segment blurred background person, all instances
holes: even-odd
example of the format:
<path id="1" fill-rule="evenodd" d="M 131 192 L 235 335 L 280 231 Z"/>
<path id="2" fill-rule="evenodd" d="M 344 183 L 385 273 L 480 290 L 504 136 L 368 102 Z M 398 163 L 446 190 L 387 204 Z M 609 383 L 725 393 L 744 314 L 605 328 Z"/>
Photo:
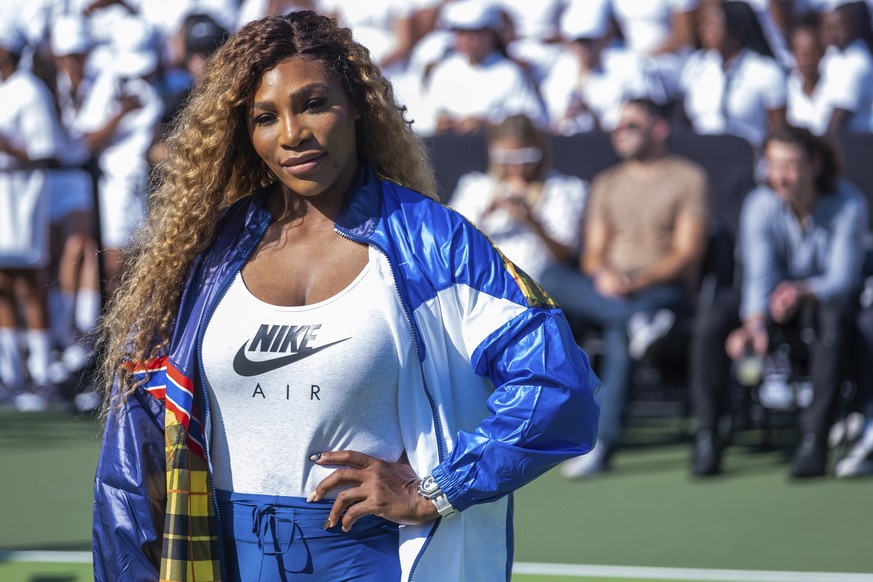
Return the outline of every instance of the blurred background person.
<path id="1" fill-rule="evenodd" d="M 810 12 L 790 32 L 790 45 L 794 60 L 794 64 L 788 76 L 787 87 L 786 119 L 789 124 L 795 127 L 803 127 L 818 135 L 826 133 L 830 118 L 830 112 L 823 102 L 820 64 L 824 52 L 821 39 L 818 14 Z"/>
<path id="2" fill-rule="evenodd" d="M 699 0 L 611 0 L 614 17 L 618 24 L 626 47 L 638 55 L 650 59 L 650 65 L 657 70 L 661 83 L 671 97 L 675 97 L 679 89 L 679 79 L 686 59 L 693 49 L 695 40 L 695 22 Z M 573 0 L 574 3 L 585 6 L 589 0 Z"/>
<path id="3" fill-rule="evenodd" d="M 873 371 L 869 365 L 870 358 L 873 354 L 873 305 L 867 304 L 862 310 L 857 318 L 858 344 L 857 348 L 853 353 L 857 360 L 856 365 L 851 367 L 858 370 L 858 411 L 863 418 L 864 422 L 857 440 L 847 454 L 834 465 L 834 473 L 837 478 L 846 478 L 873 475 Z M 851 443 L 852 436 L 849 423 L 852 414 L 846 416 L 844 437 Z M 829 437 L 829 445 L 833 446 L 833 433 Z M 864 297 L 862 292 L 862 306 Z"/>
<path id="4" fill-rule="evenodd" d="M 645 65 L 647 61 L 633 52 L 611 44 L 612 34 L 610 29 L 609 0 L 588 0 L 584 3 L 574 3 L 563 15 L 561 21 L 561 33 L 566 40 L 565 51 L 556 61 L 541 86 L 541 91 L 549 116 L 551 129 L 554 133 L 566 135 L 599 129 L 609 132 L 616 125 L 621 104 L 633 97 L 646 97 L 665 103 L 669 97 L 656 70 Z"/>
<path id="5" fill-rule="evenodd" d="M 618 123 L 611 134 L 612 146 L 622 161 L 594 178 L 586 211 L 583 250 L 578 268 L 556 267 L 545 272 L 541 281 L 571 318 L 603 330 L 604 348 L 598 376 L 602 379 L 600 423 L 597 444 L 592 453 L 563 463 L 561 473 L 568 478 L 582 477 L 606 471 L 621 436 L 622 420 L 634 362 L 644 356 L 655 341 L 668 333 L 677 317 L 687 316 L 707 240 L 709 216 L 708 179 L 702 167 L 668 152 L 666 141 L 671 129 L 663 108 L 649 99 L 632 99 L 622 107 Z"/>
<path id="6" fill-rule="evenodd" d="M 867 225 L 867 203 L 851 184 L 841 178 L 834 148 L 807 130 L 786 126 L 771 134 L 764 146 L 768 182 L 747 196 L 742 209 L 739 244 L 742 255 L 742 297 L 726 301 L 703 317 L 692 353 L 691 387 L 698 430 L 692 461 L 692 473 L 699 476 L 719 474 L 723 440 L 718 435 L 718 420 L 724 412 L 729 367 L 727 357 L 737 362 L 751 354 L 765 360 L 764 375 L 774 362 L 777 344 L 798 336 L 801 325 L 811 323 L 816 336 L 809 348 L 813 399 L 801 417 L 802 436 L 789 469 L 791 477 L 800 478 L 824 475 L 827 457 L 827 440 L 835 410 L 839 384 L 844 379 L 846 367 L 843 359 L 856 312 Z"/>
<path id="7" fill-rule="evenodd" d="M 94 76 L 86 66 L 92 43 L 84 19 L 74 16 L 60 16 L 53 21 L 50 32 L 50 45 L 56 71 L 53 96 L 60 118 L 62 146 L 58 148 L 57 157 L 62 166 L 47 173 L 47 186 L 50 197 L 52 264 L 50 276 L 53 283 L 49 290 L 50 319 L 54 343 L 61 353 L 59 365 L 53 366 L 53 380 L 58 383 L 87 366 L 91 347 L 87 335 L 96 324 L 101 304 L 98 275 L 97 248 L 93 234 L 96 226 L 92 175 L 82 167 L 92 158 L 87 142 L 74 128 L 85 99 L 93 86 Z"/>
<path id="8" fill-rule="evenodd" d="M 182 61 L 184 68 L 182 72 L 186 78 L 179 91 L 173 94 L 165 96 L 163 113 L 160 122 L 155 130 L 155 140 L 148 150 L 148 162 L 154 167 L 166 158 L 165 134 L 186 102 L 193 88 L 200 82 L 209 56 L 228 39 L 229 32 L 208 14 L 192 14 L 186 17 L 178 36 L 182 44 Z"/>
<path id="9" fill-rule="evenodd" d="M 460 0 L 446 4 L 440 17 L 447 27 L 453 31 L 455 41 L 454 52 L 435 66 L 424 93 L 428 118 L 422 119 L 417 128 L 422 133 L 452 133 L 467 134 L 482 131 L 487 125 L 499 123 L 509 115 L 524 114 L 535 122 L 538 127 L 547 127 L 547 120 L 542 102 L 531 79 L 517 63 L 508 57 L 501 35 L 503 24 L 503 13 L 486 0 Z"/>
<path id="10" fill-rule="evenodd" d="M 101 174 L 98 184 L 99 203 L 104 265 L 108 292 L 112 292 L 122 272 L 122 251 L 132 233 L 142 222 L 145 210 L 145 193 L 148 170 L 146 153 L 153 141 L 163 110 L 163 102 L 153 82 L 158 66 L 158 53 L 153 29 L 140 19 L 131 16 L 116 23 L 113 36 L 114 58 L 112 68 L 101 71 L 77 118 L 75 130 L 84 135 L 91 151 L 95 153 Z"/>
<path id="11" fill-rule="evenodd" d="M 507 51 L 512 58 L 524 65 L 537 84 L 542 81 L 562 52 L 560 25 L 561 18 L 571 0 L 541 0 L 537 2 L 519 2 L 515 0 L 494 0 L 495 5 L 499 7 L 507 17 L 509 28 L 507 32 Z"/>
<path id="12" fill-rule="evenodd" d="M 20 66 L 27 39 L 11 18 L 0 23 L 0 112 L 0 382 L 5 388 L 5 397 L 15 396 L 15 405 L 22 410 L 37 410 L 45 408 L 48 397 L 51 344 L 46 299 L 46 270 L 49 260 L 48 228 L 49 222 L 49 202 L 45 186 L 45 167 L 54 160 L 58 146 L 58 124 L 50 93 L 43 82 Z M 19 321 L 19 313 L 23 314 L 23 326 Z M 25 393 L 29 382 L 33 390 Z M 19 330 L 26 329 L 23 339 Z M 25 345 L 27 355 L 25 368 Z"/>
<path id="13" fill-rule="evenodd" d="M 755 148 L 759 148 L 768 131 L 784 124 L 786 103 L 786 75 L 776 61 L 753 9 L 744 2 L 734 0 L 721 3 L 705 4 L 701 11 L 699 31 L 702 48 L 690 57 L 683 70 L 681 84 L 684 95 L 684 112 L 695 132 L 702 134 L 729 134 L 744 138 Z"/>
<path id="14" fill-rule="evenodd" d="M 823 34 L 828 46 L 820 65 L 822 75 L 821 82 L 821 98 L 828 119 L 826 129 L 827 133 L 852 132 L 870 132 L 873 118 L 873 44 L 869 7 L 863 2 L 849 2 L 836 7 L 822 14 Z"/>
<path id="15" fill-rule="evenodd" d="M 474 172 L 462 176 L 450 201 L 451 206 L 478 226 L 501 250 L 509 259 L 537 281 L 549 266 L 570 262 L 576 255 L 580 245 L 582 220 L 587 190 L 586 183 L 576 177 L 560 174 L 551 168 L 548 139 L 526 116 L 516 115 L 507 118 L 488 132 L 489 173 Z"/>
<path id="16" fill-rule="evenodd" d="M 369 0 L 365 2 L 348 2 L 344 0 L 319 0 L 319 10 L 323 13 L 336 18 L 341 25 L 351 29 L 356 40 L 368 48 L 374 60 L 390 79 L 405 72 L 413 49 L 418 39 L 414 15 L 420 5 L 424 5 L 424 0 Z"/>
<path id="17" fill-rule="evenodd" d="M 318 12 L 322 12 L 320 0 L 241 0 L 240 6 L 237 15 L 235 26 L 236 29 L 240 28 L 247 23 L 261 18 L 265 16 L 280 16 L 296 10 L 312 10 Z"/>

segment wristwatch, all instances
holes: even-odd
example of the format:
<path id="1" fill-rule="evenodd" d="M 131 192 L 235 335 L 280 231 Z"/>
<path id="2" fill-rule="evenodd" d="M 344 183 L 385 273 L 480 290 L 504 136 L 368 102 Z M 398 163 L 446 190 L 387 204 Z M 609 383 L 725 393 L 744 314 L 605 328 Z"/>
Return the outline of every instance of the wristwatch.
<path id="1" fill-rule="evenodd" d="M 428 475 L 418 483 L 418 493 L 423 497 L 431 501 L 435 506 L 440 516 L 446 518 L 454 515 L 456 511 L 431 475 Z"/>

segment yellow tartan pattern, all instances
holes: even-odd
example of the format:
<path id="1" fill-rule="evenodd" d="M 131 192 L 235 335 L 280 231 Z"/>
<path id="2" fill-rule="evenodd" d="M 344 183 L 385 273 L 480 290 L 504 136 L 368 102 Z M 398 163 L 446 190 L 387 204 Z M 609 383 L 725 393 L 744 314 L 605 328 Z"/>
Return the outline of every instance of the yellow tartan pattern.
<path id="1" fill-rule="evenodd" d="M 217 546 L 218 541 L 211 484 L 205 459 L 189 451 L 187 444 L 187 429 L 177 421 L 175 414 L 168 410 L 165 415 L 167 474 L 167 494 L 160 576 L 161 582 L 219 582 L 221 577 Z"/>

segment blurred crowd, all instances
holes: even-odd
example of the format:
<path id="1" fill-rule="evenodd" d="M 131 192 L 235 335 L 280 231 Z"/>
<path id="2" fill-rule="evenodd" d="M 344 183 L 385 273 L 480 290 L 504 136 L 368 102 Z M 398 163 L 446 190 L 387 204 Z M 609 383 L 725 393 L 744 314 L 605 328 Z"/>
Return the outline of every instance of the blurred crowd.
<path id="1" fill-rule="evenodd" d="M 727 378 L 736 370 L 770 403 L 803 400 L 802 438 L 791 471 L 796 478 L 821 474 L 833 436 L 843 363 L 832 355 L 873 344 L 873 321 L 862 301 L 868 225 L 865 197 L 828 165 L 828 140 L 843 133 L 873 133 L 873 1 L 831 0 L 205 0 L 5 0 L 0 7 L 0 236 L 0 400 L 23 410 L 41 410 L 59 398 L 57 387 L 89 367 L 100 308 L 123 274 L 123 252 L 146 215 L 150 172 L 165 156 L 163 140 L 212 54 L 233 31 L 260 17 L 308 8 L 336 17 L 368 49 L 389 77 L 414 129 L 425 137 L 475 133 L 487 136 L 489 167 L 463 177 L 446 201 L 481 227 L 513 261 L 543 283 L 583 331 L 597 330 L 607 347 L 598 371 L 604 385 L 601 438 L 594 453 L 567 463 L 563 474 L 574 478 L 606 471 L 618 444 L 632 370 L 659 341 L 688 321 L 696 433 L 692 473 L 703 476 L 721 472 L 721 453 L 729 438 L 722 426 Z M 696 296 L 712 223 L 707 171 L 668 151 L 669 132 L 680 126 L 699 134 L 728 134 L 746 140 L 755 153 L 761 187 L 748 197 L 737 239 L 738 281 L 703 310 Z M 558 173 L 550 166 L 548 138 L 605 131 L 621 162 L 591 182 Z M 873 405 L 860 389 L 849 434 L 858 442 L 839 474 L 873 473 Z M 789 339 L 798 336 L 806 349 L 807 391 L 789 389 Z M 78 391 L 75 406 L 88 411 L 100 403 L 94 391 Z"/>

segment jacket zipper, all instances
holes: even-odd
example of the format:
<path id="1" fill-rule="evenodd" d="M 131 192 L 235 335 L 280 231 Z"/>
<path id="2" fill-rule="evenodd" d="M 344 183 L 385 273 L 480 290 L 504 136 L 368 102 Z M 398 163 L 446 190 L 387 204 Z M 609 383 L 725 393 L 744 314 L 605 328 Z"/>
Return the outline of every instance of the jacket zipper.
<path id="1" fill-rule="evenodd" d="M 209 435 L 205 434 L 209 423 L 210 408 L 203 357 L 203 344 L 206 330 L 217 307 L 226 294 L 233 281 L 234 276 L 229 276 L 221 284 L 220 289 L 207 309 L 203 323 L 198 331 L 197 348 L 197 355 L 201 389 L 203 393 L 204 405 L 204 418 L 203 422 L 204 438 L 204 451 L 206 455 L 207 469 L 209 473 L 215 516 L 220 557 L 219 561 L 222 580 L 227 580 L 225 558 L 225 551 L 218 504 L 209 451 Z M 240 262 L 243 265 L 263 238 L 272 220 L 267 220 L 260 229 L 254 241 L 246 250 Z M 235 275 L 236 269 L 230 271 Z"/>
<path id="2" fill-rule="evenodd" d="M 422 384 L 432 411 L 437 442 L 438 456 L 440 462 L 445 459 L 444 442 L 439 413 L 434 400 L 428 388 L 422 365 L 422 354 L 417 329 L 414 324 L 410 311 L 398 289 L 395 268 L 388 253 L 378 244 L 372 241 L 353 236 L 335 227 L 336 232 L 342 237 L 357 243 L 374 247 L 386 258 L 392 277 L 393 287 L 412 333 L 422 379 Z M 437 530 L 442 520 L 441 516 L 435 522 L 428 535 L 411 568 L 408 580 L 412 580 L 419 563 L 430 542 Z"/>

